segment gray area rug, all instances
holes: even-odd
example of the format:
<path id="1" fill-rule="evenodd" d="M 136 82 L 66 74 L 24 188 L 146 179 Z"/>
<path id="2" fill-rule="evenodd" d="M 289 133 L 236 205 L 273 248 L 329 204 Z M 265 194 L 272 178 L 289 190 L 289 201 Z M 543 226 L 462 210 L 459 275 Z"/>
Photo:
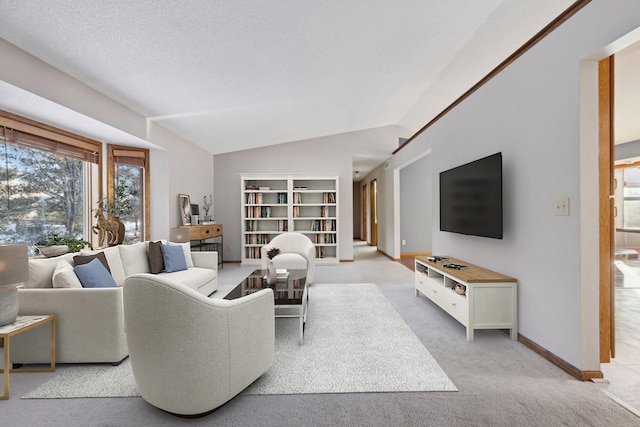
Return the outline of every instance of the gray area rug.
<path id="1" fill-rule="evenodd" d="M 276 319 L 276 343 L 274 364 L 270 370 L 245 390 L 243 394 L 288 394 L 438 391 L 458 391 L 455 386 L 430 354 L 374 284 L 313 284 L 308 291 L 310 296 L 304 344 L 298 345 L 298 319 Z M 64 367 L 64 372 L 27 394 L 23 399 L 98 397 L 130 397 L 139 396 L 128 359 L 117 367 L 106 365 L 83 365 Z"/>

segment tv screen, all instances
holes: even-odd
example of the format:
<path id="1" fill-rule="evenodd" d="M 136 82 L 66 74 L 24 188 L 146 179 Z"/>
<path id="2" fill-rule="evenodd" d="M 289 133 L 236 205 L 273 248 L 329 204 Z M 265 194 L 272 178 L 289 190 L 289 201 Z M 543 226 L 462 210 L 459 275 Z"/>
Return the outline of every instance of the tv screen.
<path id="1" fill-rule="evenodd" d="M 499 239 L 503 238 L 502 193 L 502 153 L 492 155 L 454 168 L 440 173 L 440 230 L 444 231 Z"/>

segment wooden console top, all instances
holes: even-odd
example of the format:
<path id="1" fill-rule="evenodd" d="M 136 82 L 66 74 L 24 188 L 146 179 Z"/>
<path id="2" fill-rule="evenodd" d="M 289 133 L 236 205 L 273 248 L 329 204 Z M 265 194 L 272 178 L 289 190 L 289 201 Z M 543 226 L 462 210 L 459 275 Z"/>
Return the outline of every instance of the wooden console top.
<path id="1" fill-rule="evenodd" d="M 438 270 L 458 279 L 463 282 L 469 283 L 480 282 L 492 282 L 496 283 L 501 282 L 517 282 L 516 279 L 469 263 L 461 260 L 442 255 L 443 258 L 448 258 L 447 260 L 436 262 L 430 261 L 428 256 L 421 256 L 415 257 L 415 259 L 426 265 Z M 457 269 L 444 268 L 443 264 L 453 264 L 464 265 L 468 268 L 459 270 Z"/>

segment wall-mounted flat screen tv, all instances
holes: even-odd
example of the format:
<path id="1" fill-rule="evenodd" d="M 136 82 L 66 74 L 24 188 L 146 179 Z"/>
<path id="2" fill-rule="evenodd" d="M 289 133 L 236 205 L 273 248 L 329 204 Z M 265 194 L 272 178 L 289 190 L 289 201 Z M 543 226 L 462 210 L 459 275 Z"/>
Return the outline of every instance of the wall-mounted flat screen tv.
<path id="1" fill-rule="evenodd" d="M 499 239 L 503 239 L 502 172 L 502 153 L 496 154 L 462 165 L 440 173 L 440 230 L 444 231 Z"/>

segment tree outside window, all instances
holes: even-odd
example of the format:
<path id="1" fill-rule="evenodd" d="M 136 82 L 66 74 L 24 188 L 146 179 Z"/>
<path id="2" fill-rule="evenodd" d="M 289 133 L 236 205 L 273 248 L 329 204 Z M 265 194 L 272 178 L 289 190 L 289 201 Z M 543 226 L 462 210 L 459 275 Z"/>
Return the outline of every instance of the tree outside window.
<path id="1" fill-rule="evenodd" d="M 85 213 L 88 209 L 85 190 L 90 179 L 90 168 L 98 166 L 85 161 L 32 148 L 22 147 L 4 140 L 0 157 L 3 161 L 0 167 L 0 180 L 2 184 L 0 188 L 0 242 L 24 242 L 31 246 L 51 233 L 78 238 L 86 238 L 88 226 Z"/>

